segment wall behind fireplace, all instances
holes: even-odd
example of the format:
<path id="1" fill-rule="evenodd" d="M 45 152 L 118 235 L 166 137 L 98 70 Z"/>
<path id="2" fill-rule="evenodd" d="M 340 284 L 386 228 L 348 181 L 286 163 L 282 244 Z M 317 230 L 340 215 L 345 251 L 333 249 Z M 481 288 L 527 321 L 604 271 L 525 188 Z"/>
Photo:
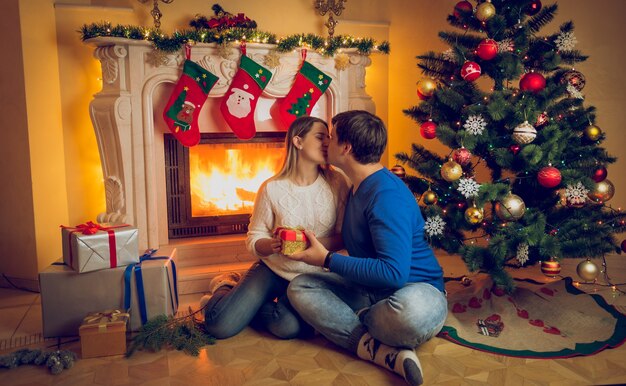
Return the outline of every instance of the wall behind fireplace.
<path id="1" fill-rule="evenodd" d="M 61 255 L 59 224 L 73 224 L 91 219 L 104 210 L 104 197 L 101 166 L 94 133 L 88 112 L 88 105 L 93 95 L 101 89 L 99 63 L 92 57 L 93 47 L 82 44 L 76 31 L 84 24 L 106 20 L 116 24 L 151 25 L 150 7 L 133 0 L 2 0 L 0 4 L 3 59 L 0 63 L 0 94 L 4 103 L 0 105 L 0 128 L 3 134 L 10 132 L 1 143 L 0 180 L 4 182 L 0 195 L 0 272 L 27 285 L 36 285 L 37 272 Z M 389 148 L 384 160 L 387 165 L 394 165 L 394 153 L 410 150 L 410 143 L 424 143 L 413 122 L 402 115 L 402 109 L 416 104 L 415 83 L 420 77 L 414 56 L 429 50 L 442 50 L 444 46 L 437 37 L 438 31 L 450 29 L 444 20 L 458 0 L 349 0 L 336 32 L 391 40 L 391 55 L 372 55 L 372 64 L 367 70 L 367 91 L 374 99 L 378 113 L 388 124 L 390 133 Z M 559 1 L 560 12 L 546 33 L 555 31 L 561 22 L 571 19 L 575 21 L 579 49 L 591 56 L 589 61 L 576 67 L 588 77 L 585 92 L 588 103 L 598 108 L 598 123 L 609 136 L 606 148 L 621 159 L 609 169 L 610 179 L 616 184 L 617 194 L 611 204 L 624 207 L 626 203 L 626 153 L 626 140 L 621 131 L 626 118 L 625 103 L 626 76 L 621 68 L 626 58 L 626 50 L 619 39 L 626 1 L 609 0 L 598 3 L 585 0 Z M 324 34 L 323 18 L 315 15 L 312 0 L 268 0 L 256 2 L 245 0 L 226 0 L 219 3 L 228 11 L 244 13 L 258 22 L 260 29 L 273 32 L 280 36 L 304 32 Z M 210 16 L 212 2 L 201 0 L 175 0 L 171 5 L 160 4 L 163 13 L 162 28 L 169 32 L 182 27 L 197 13 Z M 448 151 L 436 141 L 429 141 L 428 145 L 443 155 Z"/>

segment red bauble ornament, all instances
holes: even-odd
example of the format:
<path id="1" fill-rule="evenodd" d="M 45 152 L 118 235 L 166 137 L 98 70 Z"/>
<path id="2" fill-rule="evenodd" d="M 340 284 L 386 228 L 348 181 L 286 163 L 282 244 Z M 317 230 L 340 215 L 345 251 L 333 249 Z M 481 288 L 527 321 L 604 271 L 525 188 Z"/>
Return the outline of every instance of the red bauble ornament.
<path id="1" fill-rule="evenodd" d="M 471 82 L 479 78 L 481 74 L 481 68 L 479 64 L 475 62 L 471 61 L 466 61 L 463 65 L 460 73 L 463 79 L 467 81 Z"/>
<path id="2" fill-rule="evenodd" d="M 519 152 L 521 148 L 520 145 L 516 144 L 514 144 L 510 146 L 509 149 L 514 155 L 517 155 Z"/>
<path id="3" fill-rule="evenodd" d="M 423 94 L 418 90 L 416 92 L 419 99 L 422 100 L 426 100 L 430 98 L 431 97 L 426 96 Z"/>
<path id="4" fill-rule="evenodd" d="M 622 241 L 621 246 L 621 250 L 624 252 L 626 252 L 626 239 Z"/>
<path id="5" fill-rule="evenodd" d="M 541 9 L 542 5 L 540 0 L 533 0 L 532 2 L 527 5 L 524 9 L 524 11 L 527 15 L 532 16 L 538 13 Z"/>
<path id="6" fill-rule="evenodd" d="M 548 112 L 542 112 L 537 118 L 535 126 L 537 128 L 541 127 L 547 123 L 549 122 L 549 117 L 547 113 Z"/>
<path id="7" fill-rule="evenodd" d="M 455 5 L 454 9 L 453 14 L 456 18 L 460 18 L 462 14 L 466 14 L 468 15 L 472 14 L 473 10 L 473 8 L 472 4 L 468 1 L 460 1 Z"/>
<path id="8" fill-rule="evenodd" d="M 397 176 L 401 179 L 403 180 L 406 176 L 406 173 L 404 168 L 400 165 L 394 165 L 390 170 L 393 174 Z"/>
<path id="9" fill-rule="evenodd" d="M 561 181 L 561 175 L 560 171 L 556 168 L 552 166 L 548 166 L 543 168 L 538 172 L 537 177 L 538 181 L 540 185 L 546 188 L 553 188 L 559 185 Z"/>
<path id="10" fill-rule="evenodd" d="M 544 77 L 539 73 L 534 72 L 530 72 L 523 75 L 519 82 L 519 86 L 522 91 L 530 91 L 536 93 L 540 92 L 544 89 L 546 85 L 546 81 Z"/>
<path id="11" fill-rule="evenodd" d="M 436 136 L 436 132 L 437 124 L 430 120 L 428 121 L 423 123 L 420 127 L 420 132 L 422 136 L 426 139 L 434 139 Z"/>
<path id="12" fill-rule="evenodd" d="M 498 46 L 496 41 L 492 39 L 483 39 L 478 45 L 476 51 L 477 56 L 484 60 L 490 60 L 496 57 L 498 53 Z"/>
<path id="13" fill-rule="evenodd" d="M 463 166 L 467 165 L 470 161 L 472 156 L 471 152 L 464 147 L 455 150 L 452 154 L 452 156 L 453 160 Z"/>
<path id="14" fill-rule="evenodd" d="M 597 183 L 602 181 L 606 179 L 608 173 L 607 169 L 603 166 L 599 166 L 594 172 L 592 176 L 592 179 Z"/>

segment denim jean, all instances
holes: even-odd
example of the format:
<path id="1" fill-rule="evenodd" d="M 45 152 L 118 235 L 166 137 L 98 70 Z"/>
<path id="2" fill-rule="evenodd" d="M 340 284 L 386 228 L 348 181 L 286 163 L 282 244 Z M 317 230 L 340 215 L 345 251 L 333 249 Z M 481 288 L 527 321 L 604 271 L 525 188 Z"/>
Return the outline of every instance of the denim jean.
<path id="1" fill-rule="evenodd" d="M 223 286 L 216 291 L 209 301 L 205 310 L 205 325 L 209 333 L 219 339 L 229 338 L 239 333 L 247 326 L 252 323 L 268 330 L 279 338 L 290 339 L 312 331 L 294 311 L 287 298 L 286 291 L 289 282 L 276 274 L 259 260 L 250 268 L 235 287 Z"/>
<path id="2" fill-rule="evenodd" d="M 326 272 L 303 274 L 293 279 L 288 288 L 287 293 L 291 304 L 304 320 L 328 339 L 343 348 L 355 352 L 360 339 L 366 331 L 381 342 L 390 346 L 406 348 L 414 348 L 430 339 L 440 331 L 447 316 L 447 300 L 444 294 L 433 286 L 425 283 L 409 283 L 399 289 L 379 289 L 367 287 L 354 283 L 334 273 Z"/>

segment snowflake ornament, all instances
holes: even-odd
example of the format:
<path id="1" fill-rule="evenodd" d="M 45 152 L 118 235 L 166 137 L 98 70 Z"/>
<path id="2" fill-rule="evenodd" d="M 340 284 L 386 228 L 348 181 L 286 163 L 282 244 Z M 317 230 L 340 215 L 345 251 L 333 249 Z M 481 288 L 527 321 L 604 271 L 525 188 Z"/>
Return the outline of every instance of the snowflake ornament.
<path id="1" fill-rule="evenodd" d="M 577 40 L 573 33 L 574 32 L 561 32 L 555 40 L 555 43 L 559 51 L 568 51 L 573 50 L 576 44 L 577 44 Z"/>
<path id="2" fill-rule="evenodd" d="M 572 85 L 570 84 L 568 84 L 566 88 L 567 91 L 572 98 L 583 99 L 584 99 L 584 95 L 577 89 Z"/>
<path id="3" fill-rule="evenodd" d="M 444 220 L 438 215 L 427 218 L 425 222 L 424 229 L 429 236 L 442 235 L 446 224 Z"/>
<path id="4" fill-rule="evenodd" d="M 585 203 L 589 191 L 580 181 L 573 185 L 568 185 L 565 191 L 565 195 L 568 202 L 574 205 L 580 205 Z"/>
<path id="5" fill-rule="evenodd" d="M 523 265 L 527 262 L 529 258 L 528 253 L 528 249 L 529 247 L 527 243 L 522 243 L 518 245 L 517 250 L 516 258 L 521 265 Z"/>
<path id="6" fill-rule="evenodd" d="M 506 38 L 501 41 L 497 42 L 498 51 L 499 53 L 508 52 L 513 52 L 514 50 L 514 43 L 512 39 L 508 38 Z"/>
<path id="7" fill-rule="evenodd" d="M 471 115 L 463 126 L 467 131 L 474 135 L 481 135 L 486 127 L 487 123 L 486 122 L 481 115 Z"/>
<path id="8" fill-rule="evenodd" d="M 481 185 L 472 178 L 461 178 L 459 181 L 458 191 L 466 197 L 466 198 L 475 197 L 478 195 L 478 192 Z"/>
<path id="9" fill-rule="evenodd" d="M 450 48 L 448 49 L 442 53 L 442 57 L 446 60 L 452 62 L 456 62 L 457 60 L 456 54 L 452 48 Z"/>

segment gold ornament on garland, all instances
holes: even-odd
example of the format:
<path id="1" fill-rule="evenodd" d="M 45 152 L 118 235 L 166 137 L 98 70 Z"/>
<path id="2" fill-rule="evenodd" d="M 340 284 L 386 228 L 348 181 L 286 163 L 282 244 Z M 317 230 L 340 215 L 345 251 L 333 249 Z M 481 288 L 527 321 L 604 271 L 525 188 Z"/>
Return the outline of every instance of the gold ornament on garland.
<path id="1" fill-rule="evenodd" d="M 526 209 L 525 204 L 521 197 L 511 193 L 510 193 L 500 201 L 495 203 L 495 210 L 496 214 L 501 220 L 508 221 L 514 221 L 518 220 L 523 217 Z"/>
<path id="2" fill-rule="evenodd" d="M 476 18 L 482 22 L 485 22 L 495 16 L 496 12 L 495 6 L 492 4 L 490 0 L 487 0 L 477 6 L 475 14 Z"/>
<path id="3" fill-rule="evenodd" d="M 146 54 L 146 62 L 150 64 L 154 67 L 159 67 L 167 64 L 169 60 L 168 58 L 168 54 L 165 52 L 156 48 Z"/>
<path id="4" fill-rule="evenodd" d="M 217 47 L 217 54 L 221 57 L 225 59 L 229 58 L 233 51 L 232 47 L 231 47 L 230 43 L 226 42 L 227 43 L 219 44 Z"/>
<path id="5" fill-rule="evenodd" d="M 437 203 L 438 199 L 438 197 L 436 193 L 429 188 L 428 190 L 424 192 L 422 196 L 424 204 L 429 205 L 433 205 Z"/>
<path id="6" fill-rule="evenodd" d="M 588 193 L 588 197 L 594 202 L 598 203 L 602 203 L 610 200 L 614 196 L 615 192 L 615 188 L 613 184 L 610 180 L 606 179 L 602 181 L 595 184 L 593 190 Z"/>
<path id="7" fill-rule="evenodd" d="M 462 167 L 458 163 L 451 159 L 447 160 L 449 161 L 442 165 L 440 173 L 443 179 L 449 182 L 455 181 L 460 178 L 463 172 Z"/>
<path id="8" fill-rule="evenodd" d="M 280 55 L 275 50 L 271 50 L 264 58 L 263 61 L 264 65 L 271 69 L 277 68 L 280 64 Z"/>
<path id="9" fill-rule="evenodd" d="M 484 216 L 484 213 L 482 208 L 478 209 L 475 205 L 471 207 L 470 207 L 465 211 L 464 216 L 466 221 L 470 224 L 475 225 L 479 223 L 483 220 Z"/>
<path id="10" fill-rule="evenodd" d="M 335 56 L 335 67 L 336 69 L 341 71 L 346 69 L 349 65 L 349 57 L 346 53 L 341 53 Z"/>
<path id="11" fill-rule="evenodd" d="M 583 134 L 586 139 L 590 141 L 597 141 L 600 137 L 602 133 L 601 129 L 597 126 L 594 125 L 590 125 L 584 129 Z"/>
<path id="12" fill-rule="evenodd" d="M 579 277 L 588 282 L 596 279 L 600 271 L 598 267 L 595 263 L 588 259 L 578 264 L 576 271 Z"/>

